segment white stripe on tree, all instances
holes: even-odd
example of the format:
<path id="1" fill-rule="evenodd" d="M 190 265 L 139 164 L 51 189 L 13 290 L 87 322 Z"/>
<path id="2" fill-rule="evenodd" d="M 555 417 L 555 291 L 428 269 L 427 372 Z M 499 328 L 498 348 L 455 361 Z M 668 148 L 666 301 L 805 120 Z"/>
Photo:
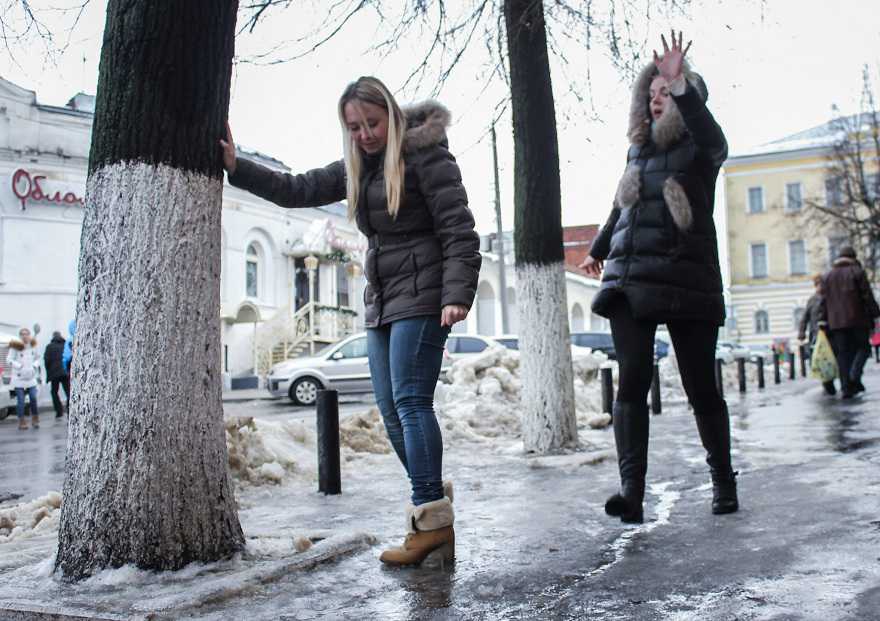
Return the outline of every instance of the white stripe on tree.
<path id="1" fill-rule="evenodd" d="M 575 446 L 577 442 L 577 427 L 566 291 L 564 263 L 558 262 L 547 265 L 520 264 L 516 268 L 518 289 L 517 298 L 519 314 L 522 390 L 522 423 L 524 447 L 526 451 L 542 454 Z"/>
<path id="2" fill-rule="evenodd" d="M 100 568 L 128 563 L 151 569 L 176 569 L 193 560 L 206 561 L 226 557 L 243 544 L 228 472 L 221 397 L 220 368 L 220 216 L 223 179 L 142 163 L 120 163 L 101 168 L 89 176 L 79 272 L 78 321 L 72 371 L 73 389 L 58 564 L 66 575 L 87 575 Z"/>

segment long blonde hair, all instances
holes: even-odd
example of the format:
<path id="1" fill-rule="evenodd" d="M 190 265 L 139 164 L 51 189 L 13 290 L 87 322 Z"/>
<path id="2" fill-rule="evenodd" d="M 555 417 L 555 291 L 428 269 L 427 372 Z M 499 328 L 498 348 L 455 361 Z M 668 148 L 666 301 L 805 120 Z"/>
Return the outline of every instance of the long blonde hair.
<path id="1" fill-rule="evenodd" d="M 403 191 L 405 167 L 403 156 L 403 147 L 406 129 L 406 117 L 387 87 L 375 77 L 365 76 L 348 85 L 339 100 L 338 112 L 343 134 L 344 159 L 347 179 L 346 184 L 349 218 L 354 219 L 361 190 L 360 185 L 360 175 L 362 167 L 362 156 L 346 123 L 344 109 L 346 104 L 352 101 L 366 102 L 384 108 L 388 113 L 387 141 L 384 158 L 384 176 L 388 213 L 395 219 L 399 210 Z"/>

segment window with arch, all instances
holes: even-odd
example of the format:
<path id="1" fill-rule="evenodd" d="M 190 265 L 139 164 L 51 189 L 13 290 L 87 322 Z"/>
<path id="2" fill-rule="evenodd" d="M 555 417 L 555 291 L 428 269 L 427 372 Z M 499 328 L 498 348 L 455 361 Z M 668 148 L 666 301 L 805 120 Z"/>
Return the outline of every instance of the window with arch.
<path id="1" fill-rule="evenodd" d="M 755 333 L 760 334 L 764 334 L 769 333 L 769 316 L 766 310 L 762 310 L 756 311 L 754 316 L 755 326 Z"/>
<path id="2" fill-rule="evenodd" d="M 246 255 L 246 294 L 248 297 L 257 298 L 259 293 L 260 259 L 260 253 L 255 243 L 251 243 L 247 246 Z"/>
<path id="3" fill-rule="evenodd" d="M 571 322 L 570 320 L 571 331 L 576 332 L 581 332 L 585 330 L 585 318 L 583 309 L 579 303 L 576 303 L 573 307 L 571 313 Z"/>

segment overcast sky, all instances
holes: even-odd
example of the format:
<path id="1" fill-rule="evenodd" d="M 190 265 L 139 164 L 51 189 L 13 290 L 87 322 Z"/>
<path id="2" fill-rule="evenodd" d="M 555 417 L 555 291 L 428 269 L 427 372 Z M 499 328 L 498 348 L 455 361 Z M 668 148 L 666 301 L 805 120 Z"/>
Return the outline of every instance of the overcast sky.
<path id="1" fill-rule="evenodd" d="M 688 18 L 635 18 L 632 30 L 652 43 L 671 26 L 684 29 L 686 39 L 694 39 L 689 56 L 710 87 L 709 106 L 725 131 L 733 153 L 828 121 L 834 102 L 845 112 L 858 109 L 862 66 L 867 63 L 880 92 L 880 15 L 875 0 L 772 0 L 708 1 L 693 4 Z M 341 158 L 341 137 L 334 106 L 345 84 L 361 75 L 375 74 L 396 91 L 401 102 L 428 97 L 433 83 L 424 83 L 419 91 L 398 91 L 417 58 L 419 38 L 402 42 L 401 50 L 386 57 L 366 52 L 386 30 L 371 13 L 352 20 L 329 44 L 304 59 L 267 66 L 238 62 L 234 70 L 230 118 L 237 143 L 281 159 L 297 172 Z M 564 225 L 604 222 L 625 158 L 629 80 L 614 70 L 605 53 L 606 42 L 598 40 L 587 58 L 578 41 L 566 43 L 571 63 L 565 70 L 555 63 L 553 76 L 559 131 Z M 485 81 L 486 53 L 479 40 L 438 96 L 454 113 L 449 145 L 459 161 L 480 232 L 494 230 L 491 148 L 485 132 L 505 85 Z M 0 76 L 36 92 L 40 103 L 63 105 L 76 91 L 95 92 L 105 6 L 105 1 L 91 0 L 64 53 L 47 58 L 43 46 L 33 39 L 12 56 L 5 52 L 0 57 Z M 254 35 L 239 36 L 237 54 L 248 58 L 311 29 L 324 14 L 313 9 L 324 5 L 318 1 L 270 14 Z M 513 226 L 513 151 L 508 115 L 498 125 L 504 228 Z M 582 104 L 566 93 L 572 80 L 582 85 L 588 58 L 592 76 L 591 104 Z M 31 0 L 33 7 L 55 7 L 74 0 Z M 67 40 L 63 33 L 56 35 L 59 45 Z M 56 13 L 43 14 L 51 24 Z M 460 7 L 468 7 L 472 0 L 461 0 Z"/>

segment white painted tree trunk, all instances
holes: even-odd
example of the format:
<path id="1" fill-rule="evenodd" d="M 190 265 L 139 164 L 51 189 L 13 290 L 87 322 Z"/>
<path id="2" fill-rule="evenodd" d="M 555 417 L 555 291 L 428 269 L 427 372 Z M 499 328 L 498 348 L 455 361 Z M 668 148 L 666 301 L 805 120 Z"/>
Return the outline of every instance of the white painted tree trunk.
<path id="1" fill-rule="evenodd" d="M 177 569 L 194 560 L 209 561 L 226 557 L 244 545 L 228 471 L 221 398 L 219 309 L 220 305 L 220 217 L 223 180 L 162 165 L 125 162 L 103 166 L 89 176 L 79 275 L 79 289 L 67 463 L 57 565 L 66 577 L 80 578 L 100 569 L 130 563 L 150 569 Z"/>
<path id="2" fill-rule="evenodd" d="M 517 298 L 519 313 L 522 390 L 522 422 L 524 447 L 526 451 L 544 454 L 577 445 L 577 427 L 564 266 L 559 262 L 546 265 L 519 264 L 516 269 L 518 287 Z"/>

